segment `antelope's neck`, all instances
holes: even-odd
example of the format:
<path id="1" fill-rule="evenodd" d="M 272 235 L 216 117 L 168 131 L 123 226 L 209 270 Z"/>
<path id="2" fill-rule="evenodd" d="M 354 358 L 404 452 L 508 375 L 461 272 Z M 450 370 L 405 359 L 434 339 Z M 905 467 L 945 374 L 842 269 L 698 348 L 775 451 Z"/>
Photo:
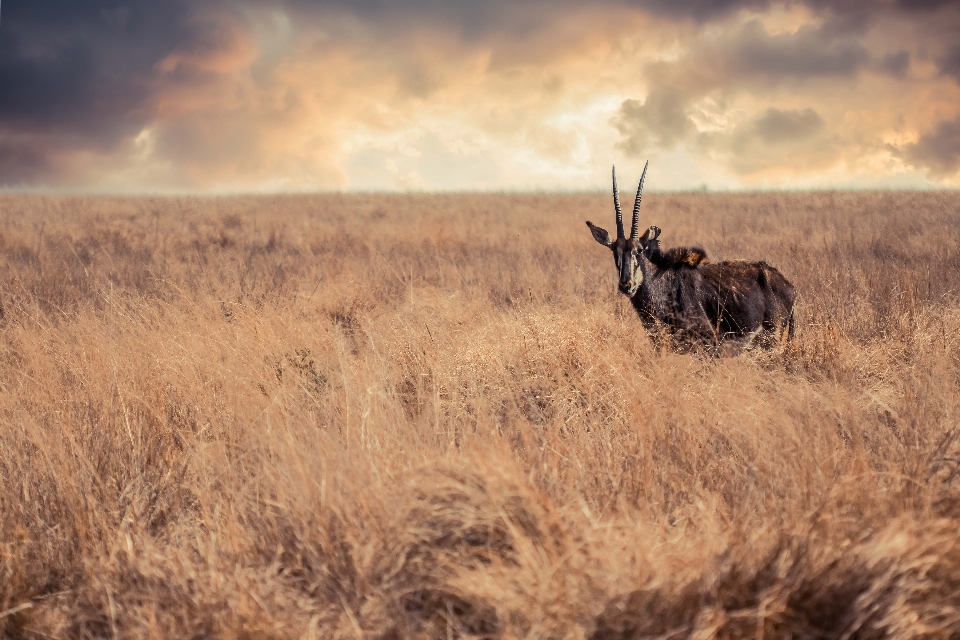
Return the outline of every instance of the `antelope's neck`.
<path id="1" fill-rule="evenodd" d="M 631 300 L 635 307 L 642 315 L 646 314 L 662 320 L 672 311 L 665 303 L 667 299 L 665 292 L 669 284 L 663 276 L 662 270 L 644 257 L 640 258 L 640 266 L 643 277 L 641 284 Z"/>

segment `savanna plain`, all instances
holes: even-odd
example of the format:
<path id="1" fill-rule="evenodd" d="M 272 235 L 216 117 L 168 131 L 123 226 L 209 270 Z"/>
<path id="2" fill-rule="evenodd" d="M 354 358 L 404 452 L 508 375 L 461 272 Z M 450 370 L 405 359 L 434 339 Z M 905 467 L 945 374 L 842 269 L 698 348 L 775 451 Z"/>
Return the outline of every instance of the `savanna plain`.
<path id="1" fill-rule="evenodd" d="M 399 640 L 407 638 L 960 638 L 960 193 L 956 192 L 647 194 L 640 223 L 662 227 L 662 246 L 700 244 L 712 259 L 766 259 L 798 289 L 797 338 L 783 347 L 722 358 L 655 349 L 617 285 L 611 255 L 592 240 L 584 219 L 612 229 L 613 211 L 609 194 L 357 195 L 147 198 L 0 195 L 0 636 L 14 638 L 319 638 Z"/>

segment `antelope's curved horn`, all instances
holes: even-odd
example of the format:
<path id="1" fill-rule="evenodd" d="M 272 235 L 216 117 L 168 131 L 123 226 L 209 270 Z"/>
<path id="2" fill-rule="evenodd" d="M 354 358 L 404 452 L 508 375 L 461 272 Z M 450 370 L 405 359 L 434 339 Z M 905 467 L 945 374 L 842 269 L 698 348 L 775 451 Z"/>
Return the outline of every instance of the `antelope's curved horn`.
<path id="1" fill-rule="evenodd" d="M 638 188 L 633 213 L 631 234 L 630 239 L 638 238 L 639 224 L 639 215 L 643 186 L 649 161 L 647 161 L 644 168 Z"/>
<path id="2" fill-rule="evenodd" d="M 622 214 L 617 185 L 615 170 L 615 165 L 612 172 L 613 184 L 613 191 L 616 213 L 617 234 L 617 238 L 624 238 L 624 230 L 622 218 Z"/>

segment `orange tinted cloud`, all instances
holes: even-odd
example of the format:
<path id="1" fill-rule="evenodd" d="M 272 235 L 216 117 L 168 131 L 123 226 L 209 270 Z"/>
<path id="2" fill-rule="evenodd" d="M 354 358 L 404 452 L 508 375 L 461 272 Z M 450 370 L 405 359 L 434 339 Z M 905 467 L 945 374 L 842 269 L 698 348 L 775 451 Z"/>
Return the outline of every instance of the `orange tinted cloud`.
<path id="1" fill-rule="evenodd" d="M 394 3 L 161 1 L 77 6 L 64 0 L 40 0 L 32 7 L 5 11 L 0 44 L 0 83 L 20 90 L 0 97 L 0 185 L 108 190 L 605 188 L 610 163 L 638 166 L 650 157 L 652 188 L 791 186 L 954 185 L 960 183 L 960 75 L 955 34 L 960 32 L 960 11 L 951 3 L 930 3 L 921 11 L 893 3 L 865 12 L 859 3 L 669 2 Z"/>

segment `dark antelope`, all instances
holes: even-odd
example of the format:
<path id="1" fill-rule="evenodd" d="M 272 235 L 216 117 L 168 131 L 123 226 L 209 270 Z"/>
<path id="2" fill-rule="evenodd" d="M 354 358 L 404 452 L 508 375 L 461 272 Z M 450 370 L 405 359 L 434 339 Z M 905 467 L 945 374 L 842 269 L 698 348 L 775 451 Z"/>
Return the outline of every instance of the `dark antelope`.
<path id="1" fill-rule="evenodd" d="M 710 263 L 704 250 L 698 247 L 683 247 L 661 250 L 659 243 L 660 229 L 652 225 L 639 237 L 639 215 L 643 185 L 647 168 L 646 164 L 636 194 L 630 238 L 625 237 L 615 171 L 613 171 L 613 193 L 616 212 L 617 238 L 613 241 L 606 230 L 587 222 L 594 239 L 612 251 L 619 276 L 619 290 L 629 297 L 645 327 L 657 338 L 663 330 L 674 337 L 677 347 L 707 347 L 715 352 L 726 341 L 740 348 L 748 348 L 755 344 L 768 348 L 774 345 L 785 331 L 791 339 L 794 334 L 794 304 L 796 296 L 794 286 L 776 269 L 765 262 L 729 261 Z"/>

